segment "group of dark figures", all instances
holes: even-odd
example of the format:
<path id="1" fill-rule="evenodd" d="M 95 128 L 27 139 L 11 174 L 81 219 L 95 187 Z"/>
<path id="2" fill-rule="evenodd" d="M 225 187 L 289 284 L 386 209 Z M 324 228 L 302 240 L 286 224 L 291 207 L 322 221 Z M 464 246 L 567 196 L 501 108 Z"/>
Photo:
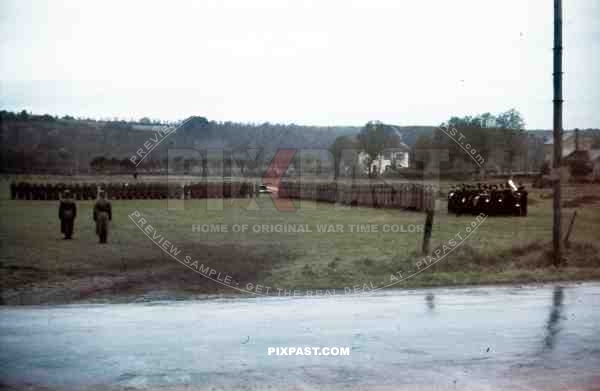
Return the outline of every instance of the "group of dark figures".
<path id="1" fill-rule="evenodd" d="M 67 185 L 61 183 L 57 184 L 47 184 L 20 182 L 16 183 L 12 182 L 10 186 L 11 196 L 12 200 L 59 200 L 61 195 L 67 190 L 69 190 L 71 198 L 78 200 L 92 200 L 96 198 L 98 185 L 94 184 L 85 184 L 81 185 L 77 184 L 67 186 Z"/>
<path id="2" fill-rule="evenodd" d="M 291 199 L 306 199 L 323 202 L 337 203 L 354 207 L 363 206 L 377 208 L 402 209 L 419 211 L 433 209 L 435 205 L 435 199 L 438 191 L 435 186 L 428 184 L 413 183 L 381 184 L 340 184 L 334 183 L 326 184 L 284 182 L 280 184 L 279 194 L 284 193 Z"/>
<path id="3" fill-rule="evenodd" d="M 465 185 L 455 186 L 448 192 L 448 213 L 454 213 L 458 215 L 465 214 L 478 214 L 483 213 L 487 215 L 500 215 L 527 216 L 527 201 L 528 193 L 522 185 L 517 186 L 511 181 L 505 184 L 490 184 Z"/>
<path id="4" fill-rule="evenodd" d="M 22 182 L 16 183 L 12 182 L 11 187 L 11 199 L 16 200 L 59 200 L 60 195 L 68 188 L 74 200 L 92 200 L 96 198 L 97 187 L 104 189 L 107 198 L 115 200 L 156 199 L 186 199 L 251 197 L 258 189 L 252 182 L 201 183 L 182 186 L 165 183 L 100 183 L 67 185 L 63 184 L 39 184 Z"/>
<path id="5" fill-rule="evenodd" d="M 94 206 L 93 213 L 93 218 L 96 228 L 96 234 L 99 238 L 99 243 L 107 243 L 109 226 L 109 223 L 112 219 L 112 210 L 111 203 L 106 200 L 105 192 L 101 191 L 98 194 L 99 197 Z M 72 239 L 75 219 L 77 215 L 77 206 L 69 190 L 66 190 L 62 193 L 63 197 L 60 202 L 59 211 L 59 218 L 61 222 L 61 232 L 66 240 Z"/>
<path id="6" fill-rule="evenodd" d="M 180 198 L 183 193 L 181 186 L 170 186 L 166 183 L 107 183 L 71 184 L 67 185 L 62 183 L 54 184 L 46 184 L 21 182 L 11 184 L 11 198 L 18 200 L 59 200 L 61 194 L 68 188 L 74 200 L 95 200 L 98 188 L 103 188 L 108 199 L 122 200 L 133 199 L 153 199 Z"/>

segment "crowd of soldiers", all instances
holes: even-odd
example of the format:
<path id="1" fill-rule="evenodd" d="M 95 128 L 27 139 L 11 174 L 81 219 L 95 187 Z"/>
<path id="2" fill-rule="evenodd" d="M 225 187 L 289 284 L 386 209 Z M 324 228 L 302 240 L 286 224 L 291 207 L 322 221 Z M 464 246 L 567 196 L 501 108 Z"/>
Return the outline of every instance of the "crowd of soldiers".
<path id="1" fill-rule="evenodd" d="M 506 183 L 496 184 L 484 184 L 478 183 L 475 185 L 463 185 L 454 186 L 448 193 L 448 213 L 463 214 L 478 214 L 483 213 L 487 215 L 502 215 L 527 216 L 527 201 L 528 193 L 522 185 L 516 186 L 511 180 Z"/>
<path id="2" fill-rule="evenodd" d="M 111 203 L 106 198 L 106 192 L 102 189 L 97 189 L 97 196 L 98 198 L 94 206 L 93 213 L 93 218 L 96 228 L 96 234 L 99 238 L 99 242 L 103 244 L 107 243 L 109 227 L 109 223 L 112 219 L 112 210 Z M 75 201 L 72 197 L 72 193 L 69 189 L 65 189 L 60 195 L 59 213 L 60 227 L 65 240 L 71 240 L 73 235 L 75 222 L 77 215 L 77 206 Z"/>

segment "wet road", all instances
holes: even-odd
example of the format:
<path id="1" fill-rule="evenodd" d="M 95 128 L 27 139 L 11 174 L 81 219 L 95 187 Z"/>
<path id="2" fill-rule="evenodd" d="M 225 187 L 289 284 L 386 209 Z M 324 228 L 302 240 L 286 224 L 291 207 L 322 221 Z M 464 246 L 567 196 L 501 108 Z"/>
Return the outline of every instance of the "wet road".
<path id="1" fill-rule="evenodd" d="M 46 384 L 75 389 L 91 384 L 148 388 L 159 386 L 194 385 L 188 389 L 232 388 L 261 389 L 271 385 L 275 388 L 314 389 L 529 389 L 591 389 L 600 382 L 600 341 L 600 283 L 564 286 L 518 287 L 496 287 L 394 291 L 356 297 L 231 299 L 130 304 L 8 308 L 0 309 L 0 377 L 4 384 Z M 268 356 L 268 347 L 350 347 L 350 356 Z"/>

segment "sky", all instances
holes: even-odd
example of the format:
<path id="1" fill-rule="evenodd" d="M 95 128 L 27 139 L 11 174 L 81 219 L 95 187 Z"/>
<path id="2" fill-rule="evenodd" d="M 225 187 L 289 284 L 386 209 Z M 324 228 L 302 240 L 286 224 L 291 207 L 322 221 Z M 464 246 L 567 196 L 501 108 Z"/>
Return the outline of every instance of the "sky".
<path id="1" fill-rule="evenodd" d="M 553 1 L 549 0 L 214 0 L 144 1 L 32 0 L 0 0 L 0 109 L 100 118 L 138 119 L 144 116 L 172 121 L 197 114 L 218 121 L 290 123 L 313 125 L 362 125 L 371 119 L 398 125 L 437 125 L 451 117 L 517 109 L 523 114 L 528 129 L 552 129 L 552 81 Z M 564 0 L 564 128 L 600 128 L 600 0 Z"/>

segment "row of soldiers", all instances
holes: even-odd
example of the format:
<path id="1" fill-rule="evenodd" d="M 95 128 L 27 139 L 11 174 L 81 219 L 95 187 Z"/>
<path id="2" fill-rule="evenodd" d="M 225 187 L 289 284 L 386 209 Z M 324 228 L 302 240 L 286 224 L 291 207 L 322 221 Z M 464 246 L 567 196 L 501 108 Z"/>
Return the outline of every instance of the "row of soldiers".
<path id="1" fill-rule="evenodd" d="M 475 185 L 461 185 L 453 186 L 448 193 L 448 212 L 458 214 L 478 214 L 483 213 L 487 215 L 504 215 L 527 216 L 527 203 L 528 193 L 520 183 L 518 187 L 511 181 L 504 184 L 484 184 L 478 183 Z"/>
<path id="2" fill-rule="evenodd" d="M 185 199 L 223 198 L 250 198 L 258 191 L 258 187 L 252 182 L 237 182 L 212 183 L 202 183 L 187 185 L 183 186 L 183 192 Z"/>
<path id="3" fill-rule="evenodd" d="M 183 191 L 182 186 L 170 186 L 166 183 L 137 183 L 133 184 L 125 183 L 118 183 L 110 184 L 100 183 L 78 184 L 66 185 L 61 183 L 57 184 L 42 184 L 22 182 L 16 183 L 11 183 L 11 199 L 16 200 L 59 200 L 60 194 L 69 189 L 72 199 L 79 200 L 92 200 L 96 198 L 97 188 L 102 187 L 106 193 L 106 197 L 110 199 L 154 199 L 181 198 Z"/>
<path id="4" fill-rule="evenodd" d="M 98 190 L 98 199 L 94 205 L 93 214 L 93 218 L 96 228 L 96 234 L 99 238 L 99 243 L 107 243 L 109 227 L 109 223 L 112 219 L 112 210 L 111 203 L 106 198 L 106 193 L 102 190 Z M 59 217 L 61 224 L 61 232 L 66 240 L 72 239 L 75 220 L 77 216 L 77 206 L 72 196 L 71 192 L 67 189 L 62 194 L 62 198 L 59 205 Z"/>
<path id="5" fill-rule="evenodd" d="M 72 198 L 79 200 L 91 200 L 96 198 L 97 190 L 98 186 L 94 184 L 77 184 L 68 186 L 64 184 L 43 184 L 22 182 L 16 183 L 12 182 L 10 186 L 11 195 L 11 199 L 24 200 L 59 200 L 61 195 L 68 189 Z"/>
<path id="6" fill-rule="evenodd" d="M 438 192 L 437 187 L 429 184 L 416 183 L 368 184 L 338 184 L 334 183 L 326 184 L 291 182 L 281 182 L 279 192 L 285 192 L 289 198 L 300 199 L 306 199 L 325 202 L 339 203 L 343 205 L 358 206 L 364 206 L 378 208 L 421 210 L 433 209 Z"/>
<path id="7" fill-rule="evenodd" d="M 68 189 L 73 199 L 78 200 L 92 200 L 96 198 L 96 192 L 98 187 L 104 188 L 107 199 L 122 200 L 145 199 L 188 199 L 249 197 L 257 191 L 253 183 L 247 182 L 203 183 L 182 186 L 165 183 L 137 183 L 131 184 L 127 183 L 99 184 L 76 184 L 70 185 L 60 184 L 40 184 L 23 182 L 13 183 L 11 185 L 11 199 L 16 200 L 59 200 L 61 193 Z"/>

